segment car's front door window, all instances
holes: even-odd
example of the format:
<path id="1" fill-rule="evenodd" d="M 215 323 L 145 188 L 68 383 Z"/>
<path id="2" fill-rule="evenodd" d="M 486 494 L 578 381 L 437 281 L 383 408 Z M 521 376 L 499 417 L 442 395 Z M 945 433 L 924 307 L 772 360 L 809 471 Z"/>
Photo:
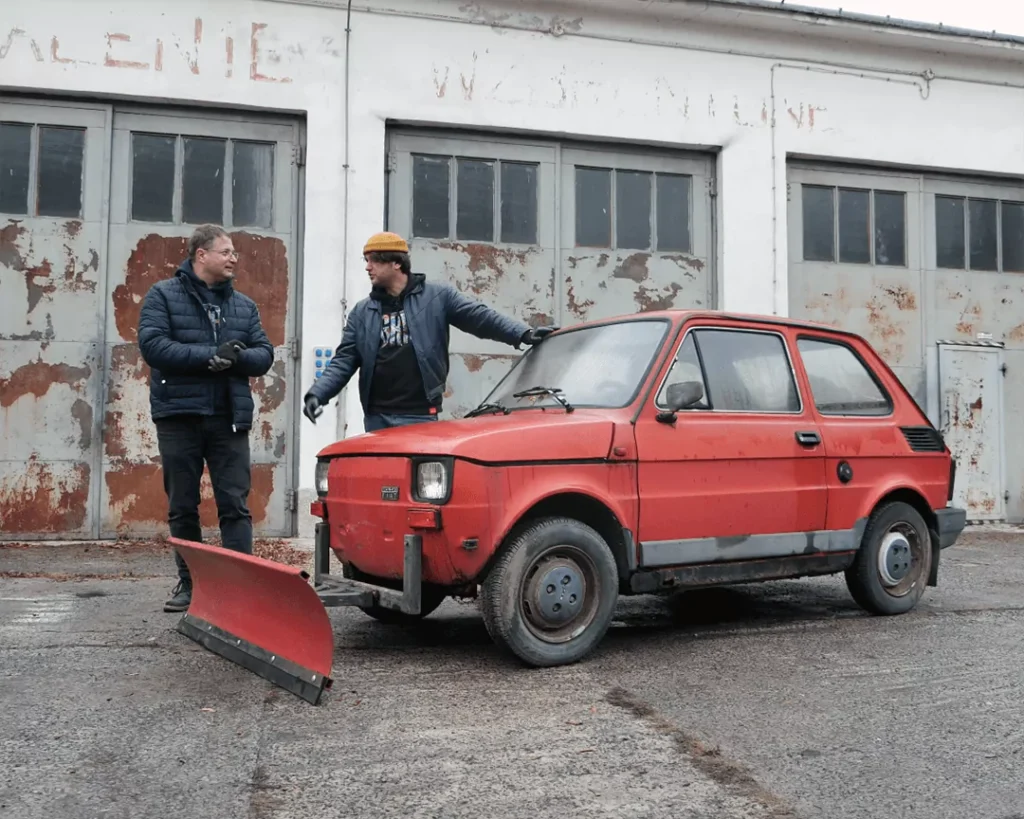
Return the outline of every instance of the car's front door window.
<path id="1" fill-rule="evenodd" d="M 783 337 L 774 333 L 705 328 L 688 332 L 657 399 L 658 408 L 665 408 L 667 391 L 670 385 L 687 381 L 698 381 L 704 385 L 705 399 L 689 409 L 709 409 L 726 412 L 763 413 L 801 413 L 801 402 Z"/>

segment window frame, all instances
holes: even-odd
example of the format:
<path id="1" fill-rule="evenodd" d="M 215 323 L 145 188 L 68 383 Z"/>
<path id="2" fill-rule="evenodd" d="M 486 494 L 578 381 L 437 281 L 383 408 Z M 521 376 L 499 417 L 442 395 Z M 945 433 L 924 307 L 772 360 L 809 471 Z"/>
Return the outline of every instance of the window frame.
<path id="1" fill-rule="evenodd" d="M 224 227 L 228 230 L 244 230 L 262 233 L 286 234 L 294 230 L 291 187 L 296 158 L 293 152 L 300 143 L 293 125 L 274 122 L 249 122 L 229 116 L 205 116 L 201 113 L 175 114 L 174 112 L 144 113 L 130 106 L 116 116 L 113 129 L 114 151 L 126 157 L 127 181 L 113 189 L 110 207 L 117 220 L 144 230 L 148 225 L 176 229 L 190 229 L 195 223 L 183 222 L 181 211 L 184 138 L 218 138 L 226 141 L 225 176 L 223 208 Z M 137 221 L 132 218 L 132 192 L 134 165 L 132 138 L 133 133 L 175 138 L 175 182 L 172 221 Z M 232 178 L 227 175 L 230 170 L 233 174 L 233 142 L 269 143 L 273 158 L 273 178 L 271 183 L 272 209 L 270 225 L 241 225 L 233 223 Z"/>
<path id="2" fill-rule="evenodd" d="M 829 272 L 838 269 L 860 272 L 865 276 L 911 274 L 921 269 L 924 251 L 923 243 L 920 233 L 924 218 L 923 175 L 901 170 L 889 170 L 839 164 L 824 166 L 816 162 L 792 160 L 787 165 L 787 237 L 790 249 L 788 265 Z M 837 193 L 835 197 L 834 224 L 835 256 L 833 261 L 816 261 L 803 259 L 804 220 L 803 215 L 803 186 L 904 194 L 904 265 L 883 265 L 875 263 L 876 247 L 872 220 L 871 251 L 873 260 L 869 263 L 839 262 L 838 226 L 839 210 Z M 874 196 L 870 201 L 872 217 L 874 213 Z"/>
<path id="3" fill-rule="evenodd" d="M 1003 202 L 1024 205 L 1024 187 L 1016 187 L 1007 181 L 997 180 L 987 183 L 976 180 L 956 180 L 924 175 L 924 207 L 923 226 L 926 232 L 926 269 L 946 273 L 1004 275 L 1018 276 L 1024 274 L 1024 270 L 1014 271 L 1005 269 L 1003 238 Z M 936 226 L 936 199 L 941 197 L 964 200 L 964 267 L 938 267 L 938 238 Z M 970 225 L 969 200 L 990 201 L 996 202 L 996 270 L 972 269 L 970 257 Z"/>
<path id="4" fill-rule="evenodd" d="M 803 373 L 806 378 L 812 404 L 816 413 L 824 418 L 841 417 L 873 420 L 891 418 L 895 412 L 895 402 L 891 394 L 872 367 L 868 365 L 858 350 L 847 341 L 828 336 L 801 331 L 796 334 L 796 350 Z M 887 412 L 883 414 L 867 414 L 856 412 L 828 412 L 820 409 L 815 398 L 813 385 L 802 353 L 799 346 L 801 340 L 805 340 L 837 346 L 847 349 L 862 366 L 887 402 Z"/>
<path id="5" fill-rule="evenodd" d="M 567 249 L 624 254 L 647 253 L 654 255 L 682 254 L 701 257 L 702 253 L 700 238 L 706 230 L 706 220 L 711 217 L 695 206 L 700 186 L 708 177 L 701 160 L 688 156 L 667 155 L 654 150 L 641 153 L 634 150 L 613 151 L 574 147 L 566 147 L 561 154 L 564 224 L 572 241 L 566 243 Z M 611 175 L 609 199 L 611 233 L 609 246 L 577 245 L 576 220 L 576 167 L 594 170 L 608 170 Z M 618 244 L 617 204 L 617 171 L 651 173 L 650 244 L 649 248 L 620 248 Z M 685 250 L 659 250 L 658 245 L 657 179 L 659 175 L 689 178 L 689 194 L 687 209 L 689 248 Z"/>
<path id="6" fill-rule="evenodd" d="M 682 347 L 690 334 L 702 330 L 707 330 L 775 336 L 782 342 L 790 374 L 798 401 L 798 409 L 793 411 L 716 409 L 711 399 L 706 367 L 698 338 L 694 338 L 694 343 L 700 365 L 707 400 L 710 406 L 706 408 L 686 408 L 678 411 L 690 413 L 706 413 L 750 416 L 754 415 L 778 417 L 796 417 L 804 415 L 806 408 L 803 394 L 786 334 L 779 330 L 769 328 L 708 324 L 694 324 L 686 328 L 671 357 L 666 371 L 654 392 L 653 405 L 657 411 L 669 411 L 669 406 L 659 403 Z"/>

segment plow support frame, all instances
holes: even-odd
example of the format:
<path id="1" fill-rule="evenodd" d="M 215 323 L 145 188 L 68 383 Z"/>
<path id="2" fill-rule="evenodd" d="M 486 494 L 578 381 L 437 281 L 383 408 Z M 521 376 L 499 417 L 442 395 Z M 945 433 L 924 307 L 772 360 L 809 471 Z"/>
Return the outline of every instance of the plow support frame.
<path id="1" fill-rule="evenodd" d="M 422 571 L 423 557 L 422 536 L 409 534 L 404 535 L 403 587 L 401 592 L 391 589 L 330 574 L 330 553 L 329 528 L 326 522 L 316 523 L 314 547 L 314 587 L 324 607 L 353 606 L 365 608 L 375 605 L 384 608 L 412 615 L 420 615 L 422 604 Z"/>

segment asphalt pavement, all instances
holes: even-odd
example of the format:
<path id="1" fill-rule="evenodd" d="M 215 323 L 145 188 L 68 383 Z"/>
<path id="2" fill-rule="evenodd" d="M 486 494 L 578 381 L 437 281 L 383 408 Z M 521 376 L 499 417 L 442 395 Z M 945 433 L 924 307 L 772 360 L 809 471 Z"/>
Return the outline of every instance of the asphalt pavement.
<path id="1" fill-rule="evenodd" d="M 608 638 L 591 658 L 572 667 L 526 670 L 496 653 L 474 605 L 450 601 L 415 629 L 385 626 L 356 611 L 332 610 L 336 642 L 334 687 L 315 708 L 197 646 L 174 631 L 178 617 L 159 610 L 174 583 L 170 556 L 157 550 L 74 546 L 0 548 L 0 817 L 21 819 L 375 817 L 586 817 L 870 819 L 1024 819 L 1024 532 L 973 532 L 944 555 L 940 583 L 914 613 L 890 619 L 865 616 L 851 601 L 840 578 L 793 581 L 623 600 Z"/>

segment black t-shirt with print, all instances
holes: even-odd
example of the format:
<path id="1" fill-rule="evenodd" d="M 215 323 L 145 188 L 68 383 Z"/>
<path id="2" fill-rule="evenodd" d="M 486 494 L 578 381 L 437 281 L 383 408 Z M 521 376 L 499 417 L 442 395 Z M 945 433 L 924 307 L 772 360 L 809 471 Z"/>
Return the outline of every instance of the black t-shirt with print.
<path id="1" fill-rule="evenodd" d="M 384 293 L 374 293 L 373 297 L 380 303 L 382 319 L 380 342 L 370 392 L 368 409 L 370 413 L 408 414 L 412 415 L 429 414 L 431 408 L 426 396 L 421 373 L 411 341 L 404 305 L 404 294 L 414 282 L 411 275 L 404 293 L 394 298 Z"/>

